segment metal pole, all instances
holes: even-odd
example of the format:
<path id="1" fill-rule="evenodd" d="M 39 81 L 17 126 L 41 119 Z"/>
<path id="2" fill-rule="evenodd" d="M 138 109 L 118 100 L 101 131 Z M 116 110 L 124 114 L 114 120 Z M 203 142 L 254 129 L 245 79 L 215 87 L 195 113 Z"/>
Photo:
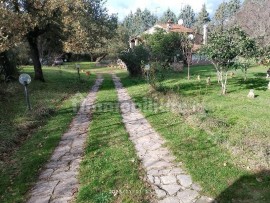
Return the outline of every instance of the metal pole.
<path id="1" fill-rule="evenodd" d="M 80 81 L 80 69 L 81 68 L 77 67 L 77 71 L 79 79 Z"/>
<path id="2" fill-rule="evenodd" d="M 26 101 L 27 104 L 28 110 L 31 110 L 31 106 L 28 92 L 27 85 L 25 82 L 24 86 Z"/>

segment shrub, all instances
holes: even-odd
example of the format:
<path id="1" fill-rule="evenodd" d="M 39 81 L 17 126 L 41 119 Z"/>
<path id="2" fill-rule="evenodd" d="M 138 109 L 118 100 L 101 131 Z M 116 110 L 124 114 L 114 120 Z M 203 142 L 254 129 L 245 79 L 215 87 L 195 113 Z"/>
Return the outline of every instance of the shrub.
<path id="1" fill-rule="evenodd" d="M 167 63 L 156 62 L 152 62 L 148 77 L 149 81 L 149 83 L 152 87 L 154 89 L 162 92 L 166 91 L 163 85 L 163 81 L 165 80 L 165 74 L 168 70 L 168 68 Z"/>
<path id="2" fill-rule="evenodd" d="M 181 41 L 181 36 L 177 33 L 173 32 L 167 33 L 163 30 L 156 30 L 158 31 L 151 35 L 146 35 L 144 36 L 146 43 L 149 47 L 151 51 L 151 57 L 154 61 L 167 62 L 167 63 L 174 62 L 174 57 L 179 55 L 178 60 L 183 60 L 180 43 Z"/>
<path id="3" fill-rule="evenodd" d="M 6 81 L 16 77 L 18 71 L 16 63 L 16 58 L 13 52 L 11 51 L 6 51 L 1 53 L 0 54 L 0 80 L 3 79 Z"/>
<path id="4" fill-rule="evenodd" d="M 149 59 L 149 51 L 142 45 L 138 46 L 137 46 L 132 49 L 130 49 L 127 51 L 120 53 L 119 57 L 126 65 L 129 72 L 130 76 L 141 76 L 143 71 L 142 70 L 142 64 L 144 63 L 148 63 Z"/>

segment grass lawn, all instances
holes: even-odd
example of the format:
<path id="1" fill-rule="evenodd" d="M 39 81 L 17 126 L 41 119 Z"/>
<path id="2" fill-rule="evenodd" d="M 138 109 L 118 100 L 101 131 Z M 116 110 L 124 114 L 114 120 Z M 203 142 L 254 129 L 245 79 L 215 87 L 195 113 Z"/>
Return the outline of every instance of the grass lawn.
<path id="1" fill-rule="evenodd" d="M 118 106 L 117 96 L 111 76 L 105 74 L 105 79 L 101 88 L 98 94 L 97 102 L 96 103 L 97 107 L 93 114 L 88 137 L 85 156 L 80 168 L 80 177 L 81 187 L 77 198 L 77 202 L 94 202 L 98 203 L 105 202 L 128 202 L 133 203 L 138 202 L 148 202 L 148 188 L 143 182 L 140 172 L 140 164 L 137 158 L 133 144 L 128 138 L 128 135 L 125 129 Z M 112 105 L 116 105 L 116 108 L 110 108 Z"/>
<path id="2" fill-rule="evenodd" d="M 36 180 L 40 169 L 50 156 L 75 114 L 73 108 L 74 98 L 81 99 L 87 94 L 98 73 L 105 72 L 105 80 L 98 95 L 97 104 L 98 108 L 94 112 L 86 146 L 85 156 L 80 169 L 80 177 L 81 187 L 78 194 L 77 202 L 149 202 L 149 187 L 143 183 L 142 171 L 132 143 L 128 139 L 118 108 L 107 108 L 112 103 L 117 103 L 117 96 L 111 77 L 106 74 L 115 71 L 121 78 L 123 83 L 138 106 L 152 125 L 167 141 L 167 145 L 192 176 L 194 180 L 201 184 L 204 194 L 212 196 L 225 203 L 230 202 L 255 202 L 261 203 L 270 202 L 270 132 L 269 128 L 270 124 L 270 93 L 267 89 L 268 82 L 265 78 L 266 67 L 254 67 L 248 71 L 248 80 L 244 81 L 242 71 L 235 71 L 235 75 L 228 81 L 228 93 L 225 97 L 220 95 L 220 88 L 216 80 L 215 73 L 212 66 L 195 66 L 191 68 L 191 81 L 186 79 L 186 72 L 182 73 L 168 72 L 162 84 L 164 92 L 153 91 L 143 78 L 130 78 L 125 71 L 99 67 L 91 63 L 80 63 L 81 69 L 81 80 L 79 80 L 74 63 L 69 63 L 61 68 L 55 67 L 44 67 L 45 83 L 33 81 L 29 86 L 30 98 L 33 108 L 31 112 L 27 112 L 24 98 L 22 86 L 16 82 L 6 85 L 1 84 L 0 97 L 1 113 L 0 124 L 0 202 L 24 202 L 26 194 Z M 180 105 L 187 114 L 178 112 L 173 109 L 166 111 L 154 111 L 140 104 L 147 102 L 147 97 L 156 104 L 163 105 L 171 98 L 177 98 Z M 251 100 L 246 97 L 250 88 L 255 90 L 256 98 Z M 32 67 L 24 67 L 23 71 L 33 76 Z M 207 87 L 205 79 L 211 75 L 212 84 Z M 200 111 L 192 111 L 194 106 L 202 107 Z M 86 70 L 91 72 L 90 78 L 85 74 Z M 201 75 L 201 81 L 196 81 L 197 75 Z"/>
<path id="3" fill-rule="evenodd" d="M 188 82 L 186 72 L 182 73 L 167 73 L 164 82 L 162 82 L 163 89 L 168 90 L 160 93 L 149 93 L 149 86 L 143 79 L 133 78 L 129 78 L 126 73 L 119 74 L 125 87 L 127 87 L 130 94 L 140 108 L 147 98 L 160 97 L 159 100 L 165 100 L 174 95 L 181 99 L 184 108 L 192 108 L 194 104 L 204 106 L 205 112 L 195 112 L 189 115 L 183 115 L 172 111 L 162 112 L 154 112 L 150 109 L 144 109 L 143 112 L 152 125 L 167 141 L 168 145 L 176 156 L 178 160 L 183 162 L 185 167 L 191 174 L 194 180 L 201 184 L 206 195 L 211 195 L 222 202 L 270 202 L 270 189 L 269 154 L 270 144 L 269 139 L 270 113 L 269 108 L 270 96 L 270 92 L 266 89 L 268 82 L 265 78 L 265 73 L 267 69 L 262 67 L 253 67 L 249 72 L 247 81 L 243 81 L 243 75 L 240 71 L 236 71 L 235 76 L 229 79 L 228 91 L 228 95 L 224 96 L 220 96 L 220 88 L 217 83 L 214 70 L 211 66 L 195 66 L 191 68 L 192 79 Z M 250 88 L 254 89 L 257 96 L 254 100 L 246 98 Z M 207 86 L 205 80 L 210 75 L 213 85 Z M 196 80 L 198 74 L 202 77 L 201 81 Z"/>
<path id="4" fill-rule="evenodd" d="M 81 81 L 78 80 L 76 72 L 73 68 L 64 68 L 60 69 L 56 67 L 43 67 L 46 83 L 34 81 L 29 85 L 30 98 L 33 108 L 31 112 L 27 112 L 23 92 L 23 88 L 16 82 L 7 85 L 5 90 L 6 94 L 0 98 L 0 105 L 5 108 L 0 109 L 1 116 L 0 121 L 1 164 L 0 165 L 0 202 L 10 203 L 19 202 L 23 202 L 26 194 L 36 180 L 39 171 L 43 165 L 49 158 L 54 149 L 57 145 L 61 136 L 66 130 L 75 114 L 73 110 L 73 98 L 81 100 L 86 95 L 93 83 L 96 76 L 92 74 L 89 79 L 87 75 L 82 74 Z M 33 77 L 33 72 L 31 67 L 24 67 L 22 71 L 28 73 Z M 83 97 L 77 97 L 76 95 L 79 91 Z"/>

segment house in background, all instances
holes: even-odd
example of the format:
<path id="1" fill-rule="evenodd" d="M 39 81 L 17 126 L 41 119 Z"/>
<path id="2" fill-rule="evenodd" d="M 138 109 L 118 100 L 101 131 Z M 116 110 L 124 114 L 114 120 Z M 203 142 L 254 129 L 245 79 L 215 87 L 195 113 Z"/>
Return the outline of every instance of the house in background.
<path id="1" fill-rule="evenodd" d="M 155 33 L 157 29 L 162 29 L 167 32 L 174 32 L 183 33 L 192 34 L 194 32 L 193 29 L 188 28 L 183 26 L 184 25 L 177 24 L 173 24 L 175 23 L 171 20 L 170 20 L 166 23 L 168 24 L 157 24 L 155 25 L 151 28 L 145 31 L 144 34 L 151 34 Z"/>
<path id="2" fill-rule="evenodd" d="M 181 19 L 178 24 L 173 24 L 175 23 L 171 20 L 170 20 L 166 23 L 168 24 L 157 24 L 152 27 L 141 34 L 154 34 L 158 29 L 162 29 L 167 32 L 185 33 L 188 35 L 192 34 L 193 36 L 194 34 L 194 50 L 197 50 L 204 41 L 205 38 L 207 37 L 200 34 L 196 34 L 193 29 L 189 28 L 186 27 L 181 24 Z M 134 48 L 134 47 L 139 45 L 142 41 L 141 37 L 139 36 L 131 38 L 130 39 L 130 48 Z M 207 33 L 208 32 L 204 32 L 206 36 Z M 206 26 L 205 29 L 207 29 Z"/>

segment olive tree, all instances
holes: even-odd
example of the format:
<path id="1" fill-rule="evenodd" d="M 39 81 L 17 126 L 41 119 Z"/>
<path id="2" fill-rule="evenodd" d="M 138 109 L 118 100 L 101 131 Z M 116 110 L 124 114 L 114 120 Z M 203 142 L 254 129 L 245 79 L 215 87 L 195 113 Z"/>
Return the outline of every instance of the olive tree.
<path id="1" fill-rule="evenodd" d="M 230 68 L 234 67 L 236 62 L 235 59 L 239 56 L 248 57 L 253 54 L 256 48 L 255 42 L 248 37 L 245 32 L 240 29 L 236 27 L 222 32 L 214 32 L 209 36 L 209 40 L 207 45 L 202 46 L 200 53 L 206 56 L 212 63 L 217 71 L 218 81 L 221 85 L 221 91 L 223 95 L 226 94 L 227 81 L 228 77 L 228 72 Z"/>

